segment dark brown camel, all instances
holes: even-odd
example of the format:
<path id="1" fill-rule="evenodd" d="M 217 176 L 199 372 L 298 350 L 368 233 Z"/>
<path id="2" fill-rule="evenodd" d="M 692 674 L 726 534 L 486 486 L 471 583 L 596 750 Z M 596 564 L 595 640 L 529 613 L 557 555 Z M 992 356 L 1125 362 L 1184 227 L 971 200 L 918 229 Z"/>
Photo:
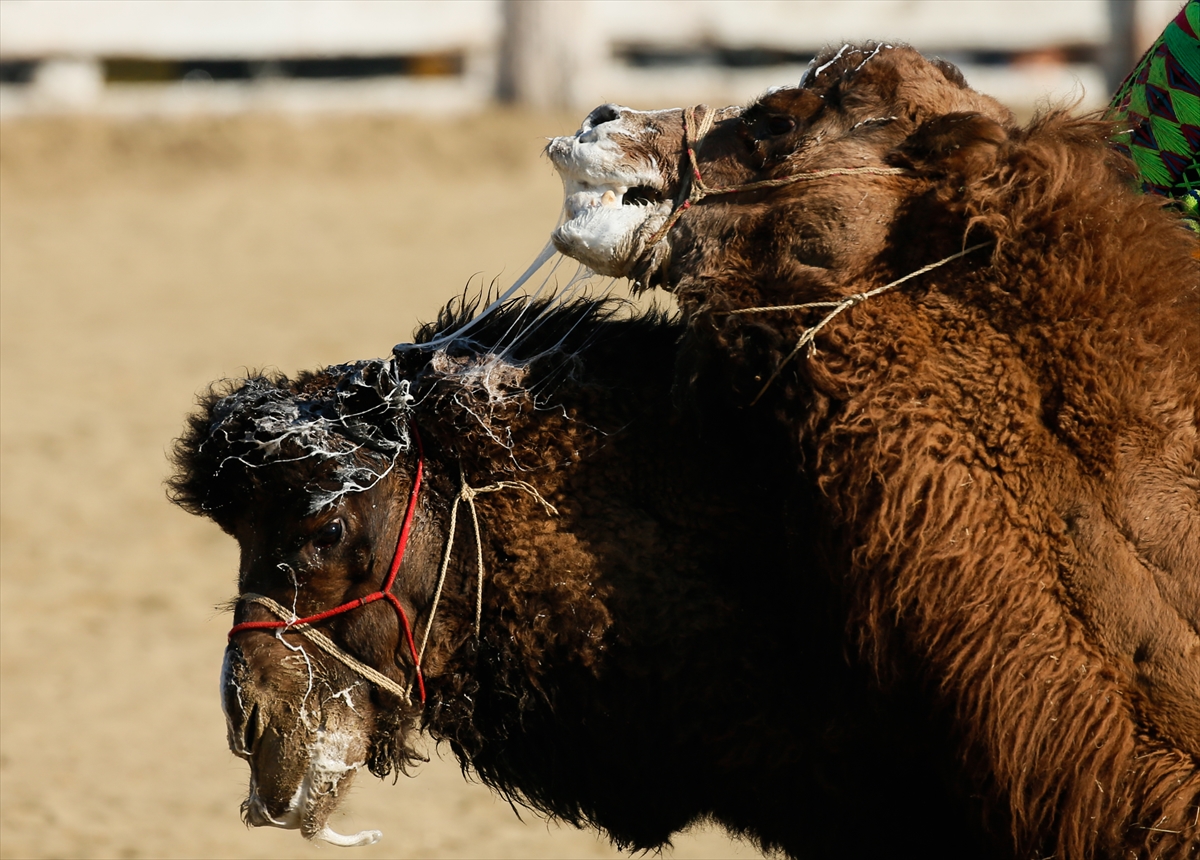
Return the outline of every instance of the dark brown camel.
<path id="1" fill-rule="evenodd" d="M 577 135 L 552 142 L 547 151 L 564 176 L 571 219 L 554 233 L 558 248 L 605 272 L 675 292 L 689 326 L 680 379 L 702 367 L 744 411 L 791 434 L 799 484 L 820 490 L 819 514 L 861 662 L 876 669 L 879 688 L 908 692 L 913 707 L 941 727 L 939 763 L 957 775 L 961 796 L 978 798 L 996 849 L 1014 857 L 1193 857 L 1200 849 L 1200 276 L 1196 240 L 1160 202 L 1133 191 L 1130 165 L 1109 148 L 1112 126 L 1051 111 L 1020 128 L 1002 105 L 970 89 L 953 65 L 925 60 L 910 48 L 871 44 L 826 51 L 800 86 L 771 92 L 746 108 L 634 111 L 609 105 L 592 112 Z"/>
<path id="2" fill-rule="evenodd" d="M 258 376 L 225 384 L 206 397 L 177 447 L 173 499 L 234 535 L 242 549 L 235 617 L 239 625 L 306 617 L 375 593 L 385 580 L 414 481 L 419 433 L 424 470 L 411 533 L 393 590 L 405 620 L 383 598 L 311 625 L 368 670 L 346 664 L 296 628 L 237 629 L 227 648 L 222 683 L 232 749 L 251 763 L 250 795 L 243 808 L 249 824 L 285 826 L 344 845 L 372 841 L 378 834 L 339 837 L 326 823 L 349 779 L 364 764 L 379 777 L 411 763 L 417 732 L 448 742 L 464 768 L 509 798 L 573 824 L 595 826 L 629 849 L 654 849 L 692 822 L 709 817 L 762 846 L 798 857 L 881 857 L 895 848 L 954 858 L 978 836 L 928 757 L 925 726 L 868 685 L 845 661 L 827 576 L 803 573 L 821 562 L 810 497 L 794 494 L 778 458 L 786 443 L 777 427 L 748 439 L 737 413 L 720 407 L 680 417 L 670 396 L 681 325 L 654 315 L 616 320 L 607 305 L 584 304 L 551 311 L 516 304 L 489 315 L 462 337 L 402 349 L 391 360 L 363 362 L 287 378 Z M 481 578 L 470 507 L 463 501 L 422 669 L 425 701 L 413 667 L 432 609 L 455 500 L 464 487 L 496 489 L 474 498 L 481 525 Z M 468 316 L 447 314 L 416 339 L 461 329 Z M 932 834 L 910 827 L 917 817 L 937 819 Z"/>

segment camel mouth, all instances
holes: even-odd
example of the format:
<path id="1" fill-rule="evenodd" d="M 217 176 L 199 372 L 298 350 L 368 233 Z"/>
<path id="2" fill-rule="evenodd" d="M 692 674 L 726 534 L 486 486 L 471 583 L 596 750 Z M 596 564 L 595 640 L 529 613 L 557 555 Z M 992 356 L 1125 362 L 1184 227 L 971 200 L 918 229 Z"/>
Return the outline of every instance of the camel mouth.
<path id="1" fill-rule="evenodd" d="M 357 771 L 365 763 L 352 753 L 358 747 L 353 738 L 343 732 L 319 730 L 307 750 L 308 762 L 296 788 L 282 811 L 273 813 L 267 800 L 259 792 L 259 783 L 252 765 L 249 796 L 242 806 L 244 820 L 249 826 L 299 830 L 305 839 L 325 842 L 342 847 L 356 847 L 374 844 L 383 837 L 380 830 L 364 830 L 354 834 L 341 834 L 329 827 L 328 820 L 341 801 L 340 795 L 348 786 Z"/>
<path id="2" fill-rule="evenodd" d="M 645 238 L 670 215 L 671 203 L 666 199 L 665 183 L 656 160 L 631 157 L 628 150 L 633 140 L 610 124 L 593 127 L 587 121 L 576 135 L 554 138 L 545 151 L 562 179 L 564 191 L 564 221 L 552 234 L 552 241 L 559 251 L 581 262 L 601 275 L 626 276 L 642 251 Z"/>
<path id="3" fill-rule="evenodd" d="M 664 222 L 670 213 L 670 203 L 666 201 L 660 184 L 643 181 L 626 182 L 583 181 L 563 176 L 565 221 L 552 233 L 552 240 L 559 251 L 584 263 L 599 274 L 619 277 L 627 274 L 642 252 L 646 236 Z"/>
<path id="4" fill-rule="evenodd" d="M 565 189 L 565 207 L 569 220 L 577 219 L 593 208 L 611 209 L 623 207 L 647 208 L 664 202 L 664 194 L 659 186 L 645 183 L 631 186 L 617 183 L 579 181 L 564 179 Z"/>
<path id="5" fill-rule="evenodd" d="M 285 812 L 282 818 L 276 818 L 270 814 L 262 800 L 252 795 L 244 805 L 245 818 L 248 825 L 255 827 L 269 826 L 289 830 L 301 830 L 305 838 L 314 841 L 322 841 L 341 847 L 360 847 L 377 843 L 382 837 L 382 832 L 378 830 L 366 830 L 353 834 L 341 834 L 334 830 L 327 824 L 322 824 L 319 829 L 309 830 L 305 828 L 302 820 L 303 816 L 292 810 Z"/>
<path id="6" fill-rule="evenodd" d="M 641 185 L 629 189 L 623 196 L 622 205 L 637 205 L 641 206 L 657 204 L 664 202 L 664 196 L 661 189 L 653 186 Z"/>
<path id="7" fill-rule="evenodd" d="M 643 222 L 652 216 L 657 207 L 664 203 L 664 194 L 659 186 L 645 183 L 630 185 L 619 182 L 580 181 L 564 177 L 564 208 L 567 219 L 555 232 L 563 232 L 563 228 L 579 230 L 587 225 L 594 230 L 598 222 L 609 224 L 610 231 L 613 222 L 622 226 Z"/>

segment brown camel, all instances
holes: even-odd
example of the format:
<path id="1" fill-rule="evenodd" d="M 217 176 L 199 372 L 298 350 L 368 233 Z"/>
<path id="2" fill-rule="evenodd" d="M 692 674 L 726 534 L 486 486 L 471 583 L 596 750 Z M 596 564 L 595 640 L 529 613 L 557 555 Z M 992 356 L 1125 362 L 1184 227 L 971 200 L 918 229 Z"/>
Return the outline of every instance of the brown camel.
<path id="1" fill-rule="evenodd" d="M 979 799 L 982 820 L 999 852 L 1021 858 L 1193 857 L 1200 851 L 1200 273 L 1196 241 L 1161 201 L 1135 193 L 1130 164 L 1110 148 L 1111 125 L 1052 110 L 1021 127 L 1002 105 L 970 89 L 957 69 L 907 48 L 871 43 L 823 52 L 799 86 L 770 92 L 745 108 L 634 111 L 610 105 L 595 109 L 575 136 L 553 140 L 547 151 L 565 179 L 569 219 L 553 234 L 557 248 L 608 274 L 630 276 L 641 289 L 659 285 L 677 294 L 689 325 L 678 377 L 683 390 L 695 367 L 722 381 L 731 404 L 790 435 L 798 485 L 819 491 L 819 516 L 859 661 L 875 670 L 879 689 L 904 691 L 940 733 L 940 764 L 949 764 L 962 796 Z"/>
<path id="2" fill-rule="evenodd" d="M 247 823 L 287 827 L 343 845 L 373 841 L 375 832 L 340 837 L 326 824 L 349 780 L 363 764 L 379 777 L 412 764 L 417 733 L 448 742 L 464 768 L 508 798 L 578 826 L 596 826 L 623 847 L 651 850 L 696 820 L 709 819 L 789 857 L 881 857 L 896 849 L 940 857 L 985 856 L 978 825 L 931 759 L 929 726 L 897 694 L 880 694 L 846 661 L 829 576 L 806 571 L 823 563 L 811 494 L 797 494 L 779 459 L 788 446 L 780 428 L 767 428 L 750 443 L 739 413 L 722 405 L 681 415 L 670 396 L 682 325 L 655 315 L 617 319 L 608 305 L 591 303 L 552 310 L 517 302 L 467 325 L 469 313 L 449 313 L 388 360 L 360 362 L 288 378 L 257 376 L 220 385 L 204 399 L 177 447 L 173 500 L 236 536 L 241 550 L 234 630 L 226 653 L 222 686 L 231 748 L 251 765 Z M 931 817 L 939 823 L 932 834 L 911 824 Z"/>

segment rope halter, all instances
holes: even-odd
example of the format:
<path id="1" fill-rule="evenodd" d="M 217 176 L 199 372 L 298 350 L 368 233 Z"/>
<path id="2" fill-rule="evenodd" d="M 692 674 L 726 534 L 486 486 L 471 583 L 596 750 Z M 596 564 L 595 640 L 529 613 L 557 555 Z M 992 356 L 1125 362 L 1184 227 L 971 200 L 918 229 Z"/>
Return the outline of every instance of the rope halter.
<path id="1" fill-rule="evenodd" d="M 424 470 L 424 452 L 420 436 L 414 423 L 412 429 L 417 448 L 417 457 L 415 474 L 396 547 L 386 578 L 379 590 L 331 609 L 301 618 L 267 596 L 250 593 L 241 596 L 241 600 L 263 606 L 282 620 L 274 621 L 250 621 L 234 625 L 227 634 L 230 640 L 240 633 L 252 630 L 279 630 L 283 632 L 299 632 L 323 650 L 347 666 L 408 703 L 412 702 L 409 691 L 375 670 L 352 657 L 311 625 L 383 599 L 391 604 L 397 615 L 411 655 L 421 703 L 426 701 L 425 685 L 411 626 L 404 609 L 392 589 L 405 553 L 422 483 Z"/>
<path id="2" fill-rule="evenodd" d="M 696 153 L 696 149 L 711 129 L 716 111 L 700 105 L 683 109 L 682 121 L 685 147 L 691 167 L 690 183 L 687 196 L 678 203 L 665 223 L 646 242 L 644 250 L 649 250 L 664 238 L 686 210 L 707 197 L 783 187 L 802 181 L 811 181 L 836 176 L 864 175 L 911 175 L 911 171 L 904 168 L 866 167 L 833 168 L 824 170 L 793 173 L 783 177 L 754 181 L 736 185 L 712 186 L 707 185 L 700 170 Z M 697 108 L 705 108 L 697 129 L 695 115 Z"/>
<path id="3" fill-rule="evenodd" d="M 421 702 L 427 701 L 422 667 L 423 660 L 446 579 L 455 539 L 458 508 L 464 501 L 470 512 L 475 537 L 477 582 L 474 627 L 477 641 L 480 636 L 484 577 L 484 565 L 481 530 L 474 500 L 478 495 L 511 489 L 527 493 L 542 505 L 548 515 L 557 515 L 557 509 L 543 498 L 536 488 L 524 481 L 500 481 L 486 487 L 472 488 L 463 482 L 452 504 L 445 548 L 442 556 L 437 583 L 419 649 L 403 606 L 391 591 L 404 556 L 424 475 L 424 452 L 420 436 L 414 423 L 412 429 L 418 452 L 415 475 L 397 544 L 387 576 L 380 590 L 326 611 L 300 618 L 270 597 L 252 593 L 243 594 L 240 600 L 263 606 L 281 621 L 250 621 L 235 625 L 228 633 L 229 638 L 248 630 L 276 630 L 300 633 L 323 651 L 360 675 L 406 702 L 411 704 L 412 683 L 404 687 L 346 652 L 312 625 L 379 600 L 387 600 L 396 611 L 413 661 L 414 674 Z"/>

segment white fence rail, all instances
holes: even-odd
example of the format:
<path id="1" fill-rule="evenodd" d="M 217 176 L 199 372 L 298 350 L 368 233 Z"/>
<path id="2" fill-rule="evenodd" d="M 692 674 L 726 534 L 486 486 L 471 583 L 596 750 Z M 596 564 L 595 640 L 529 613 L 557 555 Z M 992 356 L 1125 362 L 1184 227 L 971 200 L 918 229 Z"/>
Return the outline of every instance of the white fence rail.
<path id="1" fill-rule="evenodd" d="M 69 110 L 127 113 L 249 110 L 464 110 L 483 106 L 505 87 L 541 105 L 582 109 L 607 100 L 635 104 L 744 101 L 769 86 L 798 79 L 807 58 L 825 44 L 870 39 L 904 41 L 959 61 L 972 84 L 1023 110 L 1039 99 L 1081 96 L 1087 106 L 1103 104 L 1109 89 L 1101 64 L 1113 39 L 1114 0 L 503 0 L 0 0 L 0 115 Z M 1148 43 L 1177 10 L 1181 0 L 1137 0 L 1138 43 Z M 527 38 L 514 40 L 514 20 L 538 19 Z M 376 63 L 347 64 L 347 58 L 375 58 Z"/>

